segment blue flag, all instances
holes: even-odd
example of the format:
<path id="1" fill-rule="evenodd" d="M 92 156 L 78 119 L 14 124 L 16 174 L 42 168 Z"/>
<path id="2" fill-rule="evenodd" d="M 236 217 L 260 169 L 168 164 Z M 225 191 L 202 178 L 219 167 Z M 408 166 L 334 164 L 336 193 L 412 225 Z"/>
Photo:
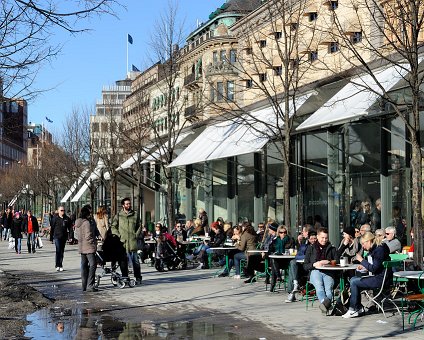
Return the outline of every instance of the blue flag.
<path id="1" fill-rule="evenodd" d="M 136 66 L 132 64 L 132 71 L 135 72 L 140 72 L 140 71 Z"/>
<path id="2" fill-rule="evenodd" d="M 46 116 L 45 118 L 49 123 L 53 123 L 53 121 Z"/>
<path id="3" fill-rule="evenodd" d="M 128 42 L 131 44 L 133 44 L 133 39 L 131 35 L 129 33 L 128 36 Z"/>

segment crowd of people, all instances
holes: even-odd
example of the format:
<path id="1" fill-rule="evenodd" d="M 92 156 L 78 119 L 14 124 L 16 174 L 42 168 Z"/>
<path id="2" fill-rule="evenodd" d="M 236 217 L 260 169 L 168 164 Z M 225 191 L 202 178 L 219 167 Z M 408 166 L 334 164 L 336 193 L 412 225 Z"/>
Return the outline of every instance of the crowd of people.
<path id="1" fill-rule="evenodd" d="M 63 261 L 66 243 L 77 240 L 81 261 L 82 291 L 98 291 L 95 280 L 98 261 L 96 253 L 100 244 L 104 250 L 109 249 L 115 256 L 113 260 L 119 265 L 123 277 L 128 279 L 131 266 L 137 285 L 142 283 L 141 263 L 149 258 L 153 261 L 165 261 L 167 249 L 181 259 L 199 263 L 197 269 L 206 269 L 212 265 L 223 268 L 218 277 L 228 277 L 234 266 L 234 279 L 244 278 L 245 285 L 257 281 L 259 272 L 265 277 L 265 283 L 270 285 L 270 292 L 276 291 L 278 283 L 284 281 L 288 295 L 284 302 L 291 303 L 297 301 L 297 296 L 308 281 L 314 287 L 321 312 L 328 314 L 332 312 L 336 279 L 340 272 L 329 270 L 327 266 L 341 261 L 351 264 L 357 264 L 357 269 L 344 272 L 350 291 L 349 307 L 343 315 L 344 319 L 362 315 L 365 311 L 361 303 L 361 291 L 381 287 L 384 276 L 383 262 L 390 259 L 390 254 L 401 253 L 405 242 L 406 226 L 400 215 L 400 210 L 395 206 L 392 225 L 381 229 L 381 201 L 377 199 L 375 209 L 371 210 L 369 201 L 355 202 L 352 206 L 350 226 L 343 229 L 341 242 L 337 245 L 330 244 L 328 232 L 318 215 L 313 222 L 310 218 L 296 236 L 291 236 L 289 228 L 271 219 L 257 225 L 256 230 L 248 220 L 234 224 L 220 217 L 210 223 L 205 209 L 199 209 L 197 218 L 190 220 L 178 220 L 174 227 L 169 229 L 161 223 L 156 223 L 151 231 L 141 224 L 139 216 L 132 208 L 130 198 L 124 198 L 121 202 L 121 210 L 109 220 L 105 207 L 99 207 L 95 214 L 89 204 L 81 208 L 78 218 L 65 213 L 65 208 L 61 205 L 50 220 L 50 239 L 56 248 L 55 269 L 59 272 L 63 271 Z M 37 220 L 30 211 L 14 211 L 9 207 L 1 216 L 1 239 L 6 240 L 10 237 L 14 239 L 14 248 L 17 254 L 22 253 L 22 240 L 25 235 L 28 253 L 35 253 L 37 246 L 37 238 L 40 227 Z M 154 244 L 144 242 L 149 239 L 156 240 Z M 274 255 L 294 255 L 289 257 L 269 256 Z"/>

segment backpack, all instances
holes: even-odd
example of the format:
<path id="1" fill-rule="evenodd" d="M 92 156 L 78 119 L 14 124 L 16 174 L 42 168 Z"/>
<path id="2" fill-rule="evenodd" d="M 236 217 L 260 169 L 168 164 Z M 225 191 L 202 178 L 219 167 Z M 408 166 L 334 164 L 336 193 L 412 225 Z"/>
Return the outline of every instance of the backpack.
<path id="1" fill-rule="evenodd" d="M 350 291 L 348 287 L 346 287 L 341 293 L 339 298 L 337 300 L 332 311 L 331 315 L 337 316 L 341 316 L 345 314 L 348 310 Z"/>

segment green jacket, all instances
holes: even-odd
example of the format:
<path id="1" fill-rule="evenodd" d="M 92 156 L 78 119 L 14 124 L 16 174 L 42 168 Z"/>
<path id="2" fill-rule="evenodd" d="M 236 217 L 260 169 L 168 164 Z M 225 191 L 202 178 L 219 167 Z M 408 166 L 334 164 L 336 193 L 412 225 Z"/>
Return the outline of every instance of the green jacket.
<path id="1" fill-rule="evenodd" d="M 127 215 L 122 209 L 118 214 L 114 216 L 112 223 L 111 228 L 112 233 L 120 237 L 121 242 L 122 242 L 127 252 L 133 252 L 137 251 L 137 240 L 142 233 L 142 227 L 136 213 L 131 210 Z"/>

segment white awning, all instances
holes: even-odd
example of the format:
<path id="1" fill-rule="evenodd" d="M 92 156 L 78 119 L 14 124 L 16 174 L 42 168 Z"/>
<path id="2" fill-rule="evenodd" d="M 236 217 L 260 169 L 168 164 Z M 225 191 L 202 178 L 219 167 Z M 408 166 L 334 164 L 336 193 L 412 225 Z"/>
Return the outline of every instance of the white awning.
<path id="1" fill-rule="evenodd" d="M 60 202 L 63 203 L 67 202 L 68 200 L 86 176 L 88 172 L 88 170 L 84 170 L 79 177 L 72 185 Z"/>
<path id="2" fill-rule="evenodd" d="M 16 202 L 20 194 L 19 192 L 19 194 L 15 195 L 12 200 L 8 203 L 8 206 L 13 206 Z"/>
<path id="3" fill-rule="evenodd" d="M 152 144 L 145 149 L 149 149 L 149 152 L 143 151 L 142 150 L 140 160 L 141 164 L 150 162 L 159 159 L 161 155 L 161 151 Z M 139 159 L 139 153 L 134 153 L 132 156 L 119 166 L 116 170 L 119 171 L 124 170 L 129 168 L 136 163 Z M 174 144 L 176 147 L 180 143 L 187 137 L 193 133 L 193 131 L 189 131 L 191 132 L 180 133 L 176 140 Z M 163 144 L 161 147 L 162 151 L 166 151 L 166 148 Z"/>
<path id="4" fill-rule="evenodd" d="M 95 169 L 90 175 L 84 182 L 84 183 L 77 193 L 71 200 L 71 202 L 78 202 L 88 189 L 92 182 L 100 178 L 101 174 L 101 171 L 104 167 L 104 163 L 100 161 L 99 161 Z"/>
<path id="5" fill-rule="evenodd" d="M 236 156 L 260 151 L 268 141 L 270 136 L 275 131 L 282 128 L 283 122 L 279 121 L 273 107 L 269 107 L 256 111 L 241 117 L 219 123 L 208 127 L 168 166 L 171 167 L 182 166 L 190 164 Z M 310 93 L 296 99 L 296 108 L 298 108 L 309 98 Z M 293 103 L 290 104 L 290 114 L 294 113 Z M 267 130 L 273 130 L 268 134 Z"/>
<path id="6" fill-rule="evenodd" d="M 369 109 L 384 92 L 379 85 L 383 87 L 384 91 L 388 91 L 404 78 L 408 72 L 406 64 L 401 66 L 392 66 L 388 68 L 374 72 L 375 80 L 368 74 L 362 75 L 354 78 L 320 108 L 301 124 L 297 127 L 297 131 L 314 128 L 322 128 L 333 125 L 339 124 L 358 119 L 369 114 Z"/>

